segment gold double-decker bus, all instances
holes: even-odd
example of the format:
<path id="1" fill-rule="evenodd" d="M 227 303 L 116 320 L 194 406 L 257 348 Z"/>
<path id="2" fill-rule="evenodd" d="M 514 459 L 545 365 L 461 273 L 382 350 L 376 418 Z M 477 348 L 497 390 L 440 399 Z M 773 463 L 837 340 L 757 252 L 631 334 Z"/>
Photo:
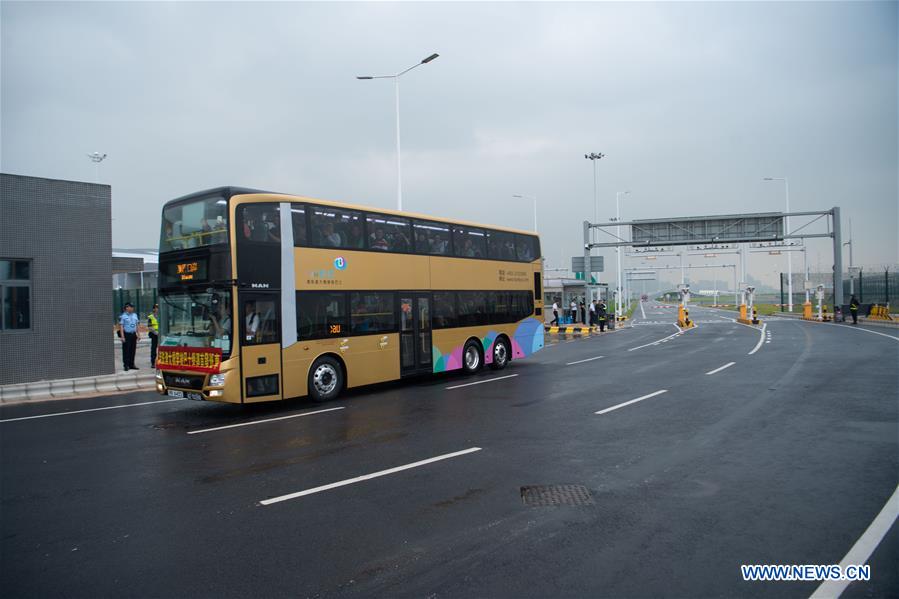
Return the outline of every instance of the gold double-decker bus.
<path id="1" fill-rule="evenodd" d="M 168 202 L 163 208 L 159 263 L 160 342 L 156 375 L 158 392 L 175 397 L 241 403 L 259 402 L 306 396 L 318 402 L 333 399 L 344 389 L 417 375 L 461 369 L 474 373 L 484 366 L 502 370 L 510 360 L 526 357 L 544 346 L 540 241 L 534 233 L 289 195 L 228 187 L 196 193 Z"/>

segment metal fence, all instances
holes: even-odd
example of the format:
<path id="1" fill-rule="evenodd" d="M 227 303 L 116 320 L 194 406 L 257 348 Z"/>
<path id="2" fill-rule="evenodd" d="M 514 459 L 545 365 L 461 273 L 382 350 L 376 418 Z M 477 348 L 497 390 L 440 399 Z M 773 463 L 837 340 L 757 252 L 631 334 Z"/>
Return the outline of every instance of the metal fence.
<path id="1" fill-rule="evenodd" d="M 854 292 L 860 304 L 874 304 L 885 305 L 891 303 L 897 304 L 899 292 L 899 269 L 867 270 L 861 269 L 858 274 L 850 277 L 849 273 L 844 273 L 842 282 L 843 286 L 844 301 L 848 304 L 850 297 Z M 823 283 L 825 290 L 824 304 L 833 305 L 833 282 L 831 273 L 809 273 L 809 279 L 813 287 Z M 805 277 L 804 273 L 794 273 L 792 278 L 793 288 L 793 305 L 802 304 L 805 300 L 805 294 L 804 285 Z M 788 304 L 788 277 L 786 273 L 781 273 L 780 278 L 781 287 L 780 302 L 783 306 Z M 810 293 L 812 304 L 816 303 L 814 289 Z"/>
<path id="2" fill-rule="evenodd" d="M 153 305 L 157 303 L 158 298 L 157 293 L 157 289 L 116 289 L 112 290 L 113 296 L 113 318 L 114 322 L 118 322 L 118 317 L 124 310 L 124 303 L 130 303 L 135 307 L 135 311 L 143 322 L 152 310 Z"/>

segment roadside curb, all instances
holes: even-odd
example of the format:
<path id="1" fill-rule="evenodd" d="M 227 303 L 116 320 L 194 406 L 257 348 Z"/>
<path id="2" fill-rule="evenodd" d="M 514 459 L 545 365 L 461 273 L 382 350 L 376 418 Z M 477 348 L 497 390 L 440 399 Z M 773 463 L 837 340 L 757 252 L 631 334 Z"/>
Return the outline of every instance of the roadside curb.
<path id="1" fill-rule="evenodd" d="M 899 328 L 899 321 L 871 320 L 865 317 L 859 317 L 859 324 L 867 326 L 891 329 Z M 769 317 L 776 317 L 788 319 L 802 320 L 806 322 L 822 322 L 815 320 L 807 320 L 803 318 L 801 314 L 795 313 L 781 313 L 777 312 L 770 315 Z M 829 323 L 833 321 L 825 321 Z M 842 324 L 846 324 L 845 320 Z M 851 317 L 849 324 L 851 324 Z"/>
<path id="2" fill-rule="evenodd" d="M 131 391 L 155 389 L 155 372 L 151 371 L 144 373 L 121 373 L 109 375 L 42 381 L 4 385 L 0 385 L 0 405 L 7 405 L 26 402 L 73 398 L 90 394 L 115 394 Z"/>
<path id="3" fill-rule="evenodd" d="M 577 325 L 559 326 L 560 327 L 544 325 L 544 330 L 546 334 L 556 335 L 557 334 L 577 334 L 582 335 L 599 334 L 600 330 L 598 326 Z M 624 325 L 620 325 L 616 327 L 607 327 L 602 334 L 622 329 L 627 327 Z"/>

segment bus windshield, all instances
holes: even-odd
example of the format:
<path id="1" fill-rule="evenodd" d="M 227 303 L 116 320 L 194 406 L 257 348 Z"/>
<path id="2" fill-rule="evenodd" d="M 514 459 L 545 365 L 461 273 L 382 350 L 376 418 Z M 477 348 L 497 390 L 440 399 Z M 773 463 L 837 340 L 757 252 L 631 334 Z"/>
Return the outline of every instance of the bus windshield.
<path id="1" fill-rule="evenodd" d="M 217 196 L 165 207 L 163 212 L 160 248 L 161 253 L 170 251 L 224 243 L 227 243 L 228 219 L 227 202 L 223 196 Z"/>
<path id="2" fill-rule="evenodd" d="M 160 294 L 160 324 L 161 346 L 179 346 L 222 349 L 223 359 L 230 354 L 233 327 L 231 312 L 231 292 L 227 290 L 207 290 L 203 292 L 180 292 Z"/>

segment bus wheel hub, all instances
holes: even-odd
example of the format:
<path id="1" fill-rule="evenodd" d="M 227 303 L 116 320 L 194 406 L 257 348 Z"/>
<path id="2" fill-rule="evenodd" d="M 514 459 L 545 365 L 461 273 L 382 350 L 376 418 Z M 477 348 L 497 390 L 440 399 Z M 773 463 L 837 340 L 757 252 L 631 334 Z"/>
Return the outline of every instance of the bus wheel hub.
<path id="1" fill-rule="evenodd" d="M 331 366 L 327 364 L 322 364 L 314 371 L 313 379 L 316 389 L 321 393 L 326 394 L 331 392 L 335 386 L 337 378 L 337 374 Z"/>

